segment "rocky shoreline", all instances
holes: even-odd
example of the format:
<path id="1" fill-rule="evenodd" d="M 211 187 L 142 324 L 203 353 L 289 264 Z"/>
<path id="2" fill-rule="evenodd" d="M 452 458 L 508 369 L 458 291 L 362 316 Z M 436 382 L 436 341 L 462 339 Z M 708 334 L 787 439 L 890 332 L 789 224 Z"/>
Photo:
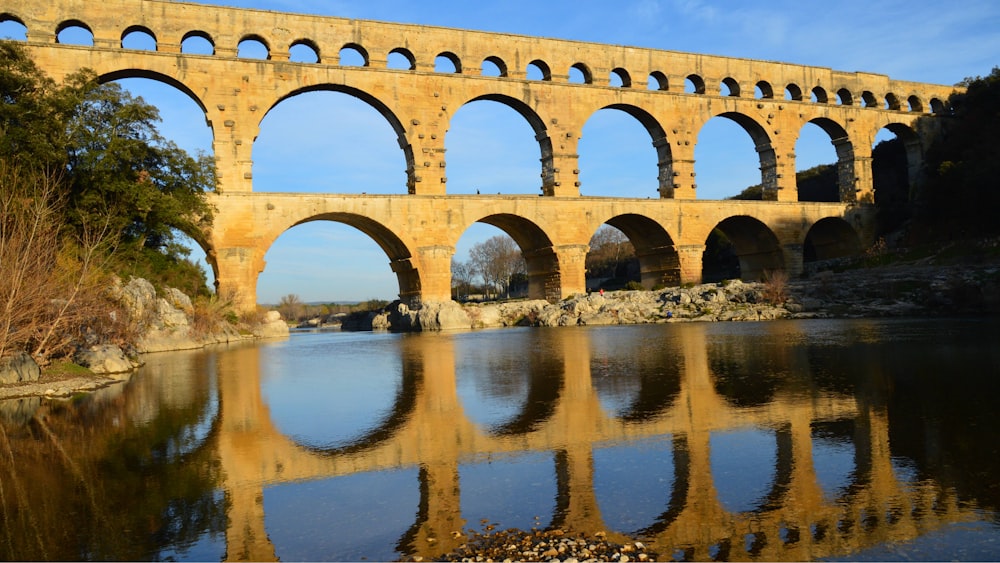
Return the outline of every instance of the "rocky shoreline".
<path id="1" fill-rule="evenodd" d="M 768 282 L 745 282 L 736 280 L 651 291 L 613 291 L 574 296 L 553 304 L 539 299 L 484 304 L 428 303 L 416 311 L 397 301 L 380 312 L 373 312 L 344 321 L 332 319 L 334 325 L 346 330 L 428 331 L 529 326 L 592 326 L 622 324 L 689 322 L 754 321 L 782 319 L 926 316 L 945 316 L 1000 313 L 1000 264 L 938 266 L 930 264 L 908 264 L 836 272 L 832 270 L 815 271 L 800 279 Z M 316 327 L 330 326 L 320 318 L 308 325 Z"/>

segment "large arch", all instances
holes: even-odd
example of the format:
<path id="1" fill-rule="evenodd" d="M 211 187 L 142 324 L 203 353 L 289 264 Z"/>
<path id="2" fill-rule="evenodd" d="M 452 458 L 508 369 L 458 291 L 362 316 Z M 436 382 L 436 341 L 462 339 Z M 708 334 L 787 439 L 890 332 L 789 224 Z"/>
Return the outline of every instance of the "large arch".
<path id="1" fill-rule="evenodd" d="M 348 95 L 372 107 L 388 124 L 395 135 L 398 146 L 402 149 L 405 162 L 405 170 L 407 193 L 415 193 L 416 180 L 415 161 L 413 148 L 406 135 L 406 129 L 400 120 L 391 109 L 376 97 L 362 90 L 342 85 L 328 84 L 318 84 L 296 89 L 280 97 L 260 117 L 258 128 L 267 116 L 283 102 L 300 95 L 318 92 L 329 92 Z"/>
<path id="2" fill-rule="evenodd" d="M 261 244 L 261 257 L 263 257 L 280 236 L 297 226 L 318 221 L 330 221 L 345 224 L 362 232 L 377 244 L 388 258 L 391 270 L 396 276 L 399 289 L 399 299 L 405 303 L 419 303 L 421 294 L 421 272 L 407 243 L 391 229 L 375 220 L 358 214 L 345 212 L 330 212 L 315 215 L 299 220 L 282 229 Z M 261 270 L 254 279 L 255 287 L 260 274 Z"/>
<path id="3" fill-rule="evenodd" d="M 665 129 L 649 112 L 634 105 L 617 103 L 604 106 L 589 117 L 588 124 L 602 111 L 611 110 L 623 113 L 635 119 L 648 134 L 656 156 L 656 190 L 660 198 L 673 198 L 673 159 L 670 146 Z M 592 136 L 585 134 L 581 136 L 581 141 L 578 151 L 582 157 L 586 151 L 584 143 Z M 585 158 L 581 158 L 581 174 L 585 174 L 590 167 L 585 166 Z M 585 175 L 580 175 L 582 188 L 588 188 Z M 636 181 L 640 183 L 644 180 L 640 177 Z M 600 194 L 607 195 L 621 196 L 617 194 Z M 602 153 L 605 159 L 608 157 Z"/>
<path id="4" fill-rule="evenodd" d="M 680 284 L 680 261 L 673 239 L 667 231 L 657 222 L 647 217 L 636 214 L 623 214 L 611 218 L 605 223 L 620 230 L 633 245 L 640 267 L 640 281 L 647 290 L 659 286 L 674 286 Z"/>
<path id="5" fill-rule="evenodd" d="M 716 118 L 723 118 L 737 124 L 749 135 L 759 163 L 761 194 L 761 199 L 773 201 L 778 200 L 777 169 L 777 156 L 770 137 L 764 127 L 753 118 L 742 113 L 736 112 L 724 112 L 716 115 L 702 125 L 698 133 L 698 142 L 696 146 L 696 150 L 703 140 L 701 135 L 706 125 Z M 696 162 L 696 172 L 702 171 L 704 166 Z M 746 186 L 736 186 L 739 191 L 753 184 Z"/>
<path id="6" fill-rule="evenodd" d="M 721 239 L 726 254 L 730 254 L 738 268 L 739 278 L 746 281 L 755 281 L 763 279 L 768 272 L 780 270 L 784 270 L 784 260 L 780 242 L 768 226 L 756 218 L 741 215 L 728 218 L 717 224 L 706 242 L 706 248 L 703 259 L 703 277 L 705 281 L 719 281 L 731 276 L 727 275 L 720 276 L 712 270 L 708 262 L 714 247 L 712 238 Z"/>
<path id="7" fill-rule="evenodd" d="M 489 101 L 501 104 L 515 111 L 523 118 L 530 128 L 539 146 L 539 157 L 541 164 L 541 170 L 540 174 L 542 182 L 541 191 L 543 195 L 554 195 L 555 179 L 555 168 L 553 162 L 553 143 L 549 136 L 547 128 L 543 120 L 534 109 L 524 102 L 504 94 L 486 94 L 471 99 L 463 103 L 461 107 L 465 107 L 474 102 L 483 101 Z"/>
<path id="8" fill-rule="evenodd" d="M 816 222 L 807 232 L 803 249 L 803 258 L 805 262 L 828 260 L 842 257 L 858 255 L 861 251 L 861 244 L 859 235 L 848 222 L 841 218 L 829 217 Z"/>
<path id="9" fill-rule="evenodd" d="M 850 202 L 854 200 L 856 183 L 854 167 L 855 153 L 853 145 L 845 128 L 839 123 L 829 118 L 819 117 L 806 122 L 820 128 L 829 138 L 836 153 L 836 163 L 835 168 L 838 199 L 832 201 Z M 797 185 L 798 201 L 829 201 L 826 199 L 803 198 L 802 187 Z M 803 130 L 800 129 L 800 137 Z"/>
<path id="10" fill-rule="evenodd" d="M 561 298 L 561 274 L 559 258 L 548 235 L 537 225 L 528 219 L 508 213 L 484 216 L 475 221 L 496 227 L 508 234 L 520 248 L 526 264 L 528 280 L 528 299 L 543 299 L 555 301 Z"/>

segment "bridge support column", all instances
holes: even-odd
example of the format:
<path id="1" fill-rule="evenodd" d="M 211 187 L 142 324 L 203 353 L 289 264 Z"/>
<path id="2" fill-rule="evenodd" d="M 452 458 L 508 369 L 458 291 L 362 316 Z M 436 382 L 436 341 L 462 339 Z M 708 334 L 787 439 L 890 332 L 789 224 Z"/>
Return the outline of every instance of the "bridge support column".
<path id="1" fill-rule="evenodd" d="M 698 284 L 702 281 L 704 245 L 676 245 L 676 250 L 679 263 L 679 280 L 680 284 Z"/>
<path id="2" fill-rule="evenodd" d="M 587 253 L 590 248 L 586 245 L 564 245 L 554 248 L 557 258 L 557 262 L 559 270 L 557 296 L 555 291 L 546 290 L 546 298 L 554 297 L 558 300 L 574 295 L 586 293 L 585 265 Z"/>
<path id="3" fill-rule="evenodd" d="M 786 273 L 791 277 L 798 277 L 803 273 L 804 267 L 804 245 L 800 243 L 789 243 L 782 246 L 783 259 Z"/>
<path id="4" fill-rule="evenodd" d="M 216 283 L 216 291 L 218 296 L 232 301 L 237 310 L 244 312 L 249 312 L 255 310 L 257 304 L 256 287 L 258 275 L 263 271 L 264 265 L 263 258 L 257 249 L 252 247 L 224 247 L 218 249 L 215 257 L 218 276 Z"/>
<path id="5" fill-rule="evenodd" d="M 664 188 L 661 182 L 661 198 L 688 199 L 696 199 L 695 167 L 695 163 L 693 159 L 679 159 L 675 158 L 672 162 L 671 166 L 672 174 L 671 184 L 669 189 Z"/>
<path id="6" fill-rule="evenodd" d="M 854 155 L 853 164 L 854 184 L 850 193 L 846 193 L 842 188 L 841 195 L 841 201 L 874 204 L 873 168 L 873 159 L 870 152 L 866 155 Z"/>
<path id="7" fill-rule="evenodd" d="M 436 245 L 416 248 L 417 267 L 415 271 L 410 260 L 406 260 L 406 268 L 394 261 L 393 268 L 399 278 L 401 291 L 399 298 L 413 307 L 423 302 L 443 302 L 451 300 L 451 259 L 455 252 L 455 248 L 451 246 Z"/>

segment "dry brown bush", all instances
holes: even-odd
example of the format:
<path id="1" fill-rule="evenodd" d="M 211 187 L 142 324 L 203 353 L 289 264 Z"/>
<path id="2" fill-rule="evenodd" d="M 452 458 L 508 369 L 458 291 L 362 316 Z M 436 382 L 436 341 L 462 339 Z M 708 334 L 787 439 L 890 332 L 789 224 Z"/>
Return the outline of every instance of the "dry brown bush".
<path id="1" fill-rule="evenodd" d="M 782 305 L 787 299 L 787 288 L 789 277 L 787 273 L 783 270 L 765 271 L 763 279 L 762 298 L 768 303 L 772 305 Z"/>

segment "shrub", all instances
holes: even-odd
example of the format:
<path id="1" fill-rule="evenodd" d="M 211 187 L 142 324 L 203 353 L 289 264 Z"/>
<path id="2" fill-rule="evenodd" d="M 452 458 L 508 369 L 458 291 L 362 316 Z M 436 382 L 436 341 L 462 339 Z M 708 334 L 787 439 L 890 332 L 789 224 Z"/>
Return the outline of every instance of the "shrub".
<path id="1" fill-rule="evenodd" d="M 782 305 L 787 299 L 787 285 L 789 277 L 787 273 L 783 270 L 777 270 L 773 271 L 766 271 L 764 274 L 762 296 L 764 301 L 772 305 Z"/>

